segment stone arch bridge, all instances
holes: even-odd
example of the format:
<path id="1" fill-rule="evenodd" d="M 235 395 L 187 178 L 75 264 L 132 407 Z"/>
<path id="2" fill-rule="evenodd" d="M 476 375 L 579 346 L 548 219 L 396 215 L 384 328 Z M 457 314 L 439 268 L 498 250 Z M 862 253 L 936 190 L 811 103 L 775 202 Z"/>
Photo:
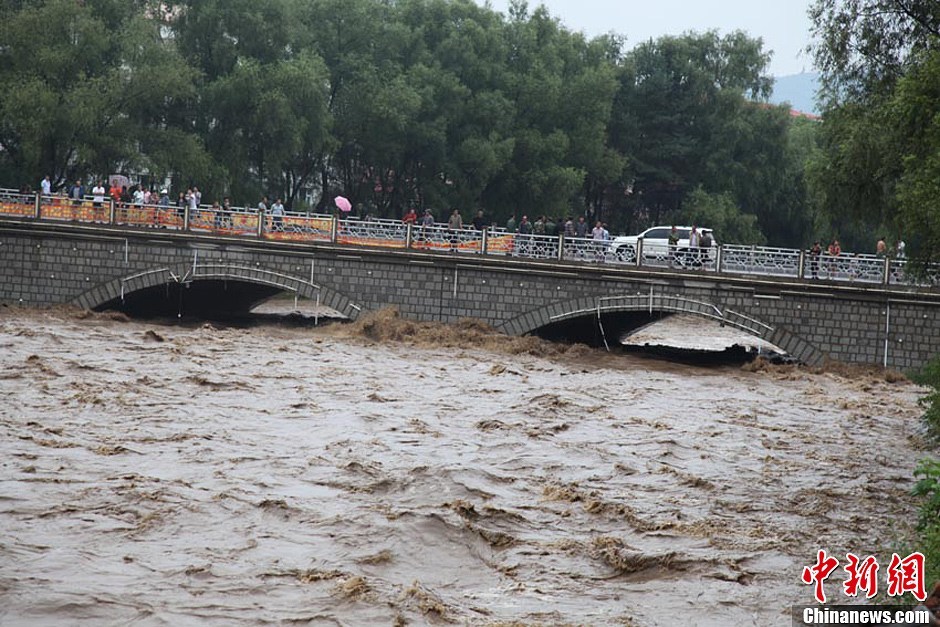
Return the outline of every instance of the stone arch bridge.
<path id="1" fill-rule="evenodd" d="M 245 311 L 278 293 L 287 292 L 329 308 L 351 319 L 386 306 L 396 306 L 404 317 L 426 321 L 452 322 L 462 318 L 477 318 L 513 335 L 570 327 L 576 322 L 609 337 L 665 314 L 686 313 L 731 326 L 768 341 L 809 365 L 829 360 L 883 365 L 904 369 L 920 366 L 940 352 L 940 293 L 922 288 L 840 284 L 629 267 L 617 267 L 488 256 L 373 249 L 322 244 L 238 240 L 210 235 L 125 231 L 112 227 L 5 222 L 0 225 L 0 303 L 35 306 L 70 303 L 90 310 L 114 307 L 154 314 Z"/>

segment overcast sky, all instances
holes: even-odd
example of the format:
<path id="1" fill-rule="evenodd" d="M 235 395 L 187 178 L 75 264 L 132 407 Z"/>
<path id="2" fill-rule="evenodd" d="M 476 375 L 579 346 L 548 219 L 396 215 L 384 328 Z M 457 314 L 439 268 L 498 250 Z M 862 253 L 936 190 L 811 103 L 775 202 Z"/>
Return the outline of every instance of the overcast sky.
<path id="1" fill-rule="evenodd" d="M 813 70 L 811 60 L 802 50 L 809 41 L 810 21 L 806 14 L 811 0 L 533 0 L 528 3 L 530 11 L 542 4 L 570 30 L 582 31 L 589 36 L 596 36 L 613 31 L 626 37 L 628 50 L 639 42 L 665 35 L 677 35 L 692 30 L 700 32 L 715 28 L 722 34 L 744 29 L 751 37 L 762 37 L 765 50 L 774 51 L 769 72 L 777 77 Z M 488 0 L 494 10 L 507 14 L 509 0 Z M 485 5 L 487 0 L 476 0 L 478 4 Z"/>

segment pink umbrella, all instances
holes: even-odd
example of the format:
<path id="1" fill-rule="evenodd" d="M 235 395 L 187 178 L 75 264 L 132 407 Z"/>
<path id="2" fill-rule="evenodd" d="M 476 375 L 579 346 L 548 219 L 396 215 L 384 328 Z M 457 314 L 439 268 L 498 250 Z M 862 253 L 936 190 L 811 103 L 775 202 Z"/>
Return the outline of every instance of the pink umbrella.
<path id="1" fill-rule="evenodd" d="M 352 208 L 350 201 L 346 198 L 342 196 L 337 196 L 334 200 L 335 203 L 340 210 L 344 212 L 350 212 Z"/>

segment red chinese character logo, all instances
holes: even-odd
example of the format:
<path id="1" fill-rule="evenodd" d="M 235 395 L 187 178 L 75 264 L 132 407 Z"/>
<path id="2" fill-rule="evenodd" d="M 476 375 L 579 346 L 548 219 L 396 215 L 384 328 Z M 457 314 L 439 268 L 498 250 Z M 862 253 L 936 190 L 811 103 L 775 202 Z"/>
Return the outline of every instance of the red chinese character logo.
<path id="1" fill-rule="evenodd" d="M 856 597 L 860 588 L 866 592 L 866 598 L 871 598 L 875 596 L 878 588 L 877 573 L 879 569 L 879 564 L 874 556 L 868 556 L 864 561 L 860 562 L 858 557 L 850 552 L 846 556 L 848 562 L 844 568 L 848 574 L 848 578 L 842 585 L 847 596 Z"/>
<path id="2" fill-rule="evenodd" d="M 924 601 L 927 597 L 925 589 L 924 576 L 924 565 L 925 559 L 923 554 L 918 551 L 902 559 L 896 554 L 892 554 L 892 559 L 887 570 L 888 590 L 888 596 L 899 596 L 910 591 L 920 601 Z"/>
<path id="3" fill-rule="evenodd" d="M 826 550 L 819 550 L 817 556 L 817 561 L 815 565 L 808 567 L 804 567 L 801 578 L 804 584 L 815 584 L 814 593 L 816 601 L 821 604 L 826 602 L 826 597 L 823 588 L 823 583 L 838 566 L 839 563 L 837 559 L 827 556 Z"/>

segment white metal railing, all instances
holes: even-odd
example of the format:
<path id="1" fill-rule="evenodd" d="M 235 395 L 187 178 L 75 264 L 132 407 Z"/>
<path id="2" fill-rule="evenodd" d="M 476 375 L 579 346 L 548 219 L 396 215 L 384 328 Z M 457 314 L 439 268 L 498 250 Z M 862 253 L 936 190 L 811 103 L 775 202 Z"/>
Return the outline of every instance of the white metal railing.
<path id="1" fill-rule="evenodd" d="M 276 216 L 269 213 L 265 213 L 262 236 L 267 239 L 297 241 L 331 241 L 333 229 L 333 216 L 326 214 L 308 214 L 297 212 L 284 211 L 283 216 Z"/>
<path id="2" fill-rule="evenodd" d="M 204 205 L 188 212 L 189 216 L 188 226 L 190 230 L 209 232 L 218 234 L 241 235 L 257 235 L 259 231 L 259 213 L 257 209 L 249 208 L 222 207 L 217 205 L 209 206 Z"/>
<path id="3" fill-rule="evenodd" d="M 721 271 L 730 273 L 767 275 L 798 278 L 800 271 L 800 264 L 801 254 L 799 250 L 778 248 L 734 245 L 721 245 Z"/>
<path id="4" fill-rule="evenodd" d="M 513 247 L 512 252 L 513 256 L 535 259 L 558 259 L 559 255 L 560 237 L 540 234 L 515 234 L 513 237 Z"/>
<path id="5" fill-rule="evenodd" d="M 841 254 L 837 256 L 832 256 L 825 254 L 822 259 L 822 268 L 826 273 L 828 279 L 835 280 L 882 283 L 885 275 L 885 258 L 871 255 L 853 254 Z"/>
<path id="6" fill-rule="evenodd" d="M 151 204 L 115 203 L 114 210 L 114 224 L 145 228 L 156 228 L 180 230 L 184 227 L 185 222 L 186 208 L 171 205 Z"/>
<path id="7" fill-rule="evenodd" d="M 564 237 L 562 244 L 562 259 L 570 261 L 583 261 L 597 263 L 602 263 L 606 261 L 609 245 L 609 241 L 590 238 Z"/>
<path id="8" fill-rule="evenodd" d="M 926 268 L 914 268 L 905 260 L 874 255 L 843 253 L 837 256 L 793 249 L 728 244 L 707 249 L 657 248 L 640 240 L 635 255 L 623 258 L 610 252 L 610 241 L 583 238 L 513 233 L 497 228 L 483 232 L 468 228 L 452 230 L 445 224 L 411 225 L 395 220 L 360 220 L 329 215 L 288 212 L 276 217 L 251 208 L 201 206 L 194 210 L 173 205 L 122 203 L 88 196 L 76 200 L 62 195 L 42 195 L 0 188 L 0 217 L 108 224 L 134 228 L 186 230 L 234 236 L 250 236 L 278 240 L 334 242 L 350 245 L 401 248 L 409 246 L 415 250 L 502 255 L 528 259 L 643 266 L 656 268 L 688 270 L 862 283 L 934 286 L 940 285 L 940 264 L 932 264 Z"/>
<path id="9" fill-rule="evenodd" d="M 61 195 L 41 195 L 37 214 L 40 219 L 97 223 L 107 224 L 111 222 L 111 206 L 110 199 L 106 201 L 96 201 L 91 197 L 86 196 L 80 199 L 74 199 Z"/>
<path id="10" fill-rule="evenodd" d="M 718 246 L 702 247 L 654 246 L 641 239 L 638 243 L 639 254 L 635 261 L 640 265 L 649 267 L 672 268 L 680 268 L 694 270 L 715 270 L 718 262 Z"/>
<path id="11" fill-rule="evenodd" d="M 31 193 L 24 193 L 17 190 L 0 188 L 0 215 L 24 217 L 35 217 L 35 211 L 36 195 Z"/>
<path id="12" fill-rule="evenodd" d="M 436 224 L 432 226 L 414 225 L 411 230 L 411 248 L 419 250 L 430 250 L 467 253 L 481 253 L 483 249 L 483 232 L 472 229 L 450 229 L 446 224 Z"/>
<path id="13" fill-rule="evenodd" d="M 406 246 L 408 228 L 405 223 L 397 221 L 384 221 L 375 220 L 363 221 L 351 219 L 342 219 L 338 221 L 335 239 L 336 243 L 352 245 L 377 246 L 402 248 Z"/>

